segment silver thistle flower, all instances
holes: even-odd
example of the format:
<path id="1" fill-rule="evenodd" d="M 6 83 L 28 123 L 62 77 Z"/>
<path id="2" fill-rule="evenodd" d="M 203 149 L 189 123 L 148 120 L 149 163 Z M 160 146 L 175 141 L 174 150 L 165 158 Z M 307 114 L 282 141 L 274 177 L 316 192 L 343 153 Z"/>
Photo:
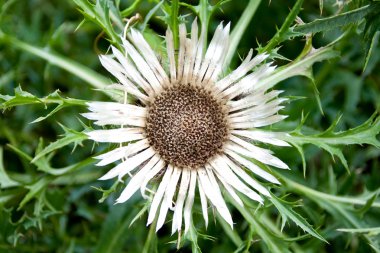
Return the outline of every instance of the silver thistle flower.
<path id="1" fill-rule="evenodd" d="M 113 102 L 88 102 L 90 112 L 82 115 L 100 125 L 117 125 L 115 129 L 89 131 L 88 137 L 96 142 L 121 143 L 120 147 L 96 157 L 100 162 L 96 165 L 103 166 L 120 160 L 121 162 L 99 179 L 104 180 L 116 177 L 120 180 L 128 174 L 130 179 L 117 201 L 121 203 L 126 201 L 139 190 L 144 198 L 152 197 L 147 224 L 150 225 L 158 214 L 156 231 L 163 226 L 169 209 L 173 211 L 172 233 L 181 231 L 183 219 L 186 233 L 189 229 L 196 188 L 198 189 L 204 219 L 207 227 L 208 219 L 208 201 L 232 228 L 233 221 L 222 194 L 221 185 L 239 205 L 244 205 L 236 192 L 237 191 L 260 203 L 264 202 L 261 195 L 270 197 L 269 191 L 250 175 L 245 169 L 274 184 L 280 184 L 275 177 L 255 164 L 255 161 L 286 170 L 288 166 L 269 151 L 251 143 L 259 142 L 280 146 L 289 146 L 286 142 L 278 139 L 276 133 L 257 129 L 280 121 L 287 117 L 278 114 L 285 99 L 277 97 L 282 92 L 274 90 L 268 91 L 269 87 L 260 84 L 261 80 L 271 75 L 276 68 L 270 63 L 263 63 L 269 56 L 262 53 L 254 57 L 252 49 L 239 67 L 226 76 L 222 73 L 224 58 L 228 50 L 230 25 L 219 25 L 206 51 L 202 34 L 198 38 L 198 25 L 194 20 L 191 30 L 191 37 L 188 39 L 185 24 L 180 24 L 179 37 L 179 52 L 177 58 L 175 53 L 172 33 L 169 28 L 166 33 L 166 45 L 169 65 L 167 73 L 140 32 L 132 29 L 130 34 L 131 42 L 122 38 L 125 54 L 112 46 L 112 55 L 100 55 L 101 64 L 119 81 L 117 87 L 134 96 L 140 104 L 133 104 Z M 155 192 L 146 193 L 149 181 L 161 174 L 159 186 Z"/>

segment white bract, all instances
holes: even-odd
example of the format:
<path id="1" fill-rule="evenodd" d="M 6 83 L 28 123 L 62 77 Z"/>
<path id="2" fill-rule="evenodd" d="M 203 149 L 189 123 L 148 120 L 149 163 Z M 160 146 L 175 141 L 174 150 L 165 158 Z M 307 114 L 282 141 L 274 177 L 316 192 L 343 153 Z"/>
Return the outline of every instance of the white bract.
<path id="1" fill-rule="evenodd" d="M 99 56 L 101 63 L 118 81 L 118 88 L 135 97 L 138 103 L 134 104 L 120 102 L 88 102 L 90 112 L 82 115 L 101 126 L 113 125 L 117 128 L 105 130 L 94 130 L 87 133 L 89 138 L 97 142 L 106 143 L 120 143 L 119 147 L 97 157 L 99 167 L 121 161 L 100 179 L 105 180 L 117 177 L 120 180 L 127 180 L 126 186 L 116 203 L 123 203 L 139 190 L 144 198 L 150 198 L 151 202 L 148 218 L 149 225 L 158 215 L 156 229 L 160 229 L 165 222 L 169 210 L 173 211 L 172 232 L 181 231 L 183 222 L 186 233 L 190 227 L 194 200 L 198 191 L 204 219 L 207 227 L 209 206 L 213 207 L 227 223 L 233 226 L 232 218 L 222 195 L 228 193 L 238 204 L 244 205 L 238 194 L 244 194 L 249 198 L 262 204 L 264 196 L 270 197 L 269 190 L 253 178 L 253 174 L 274 184 L 279 184 L 278 180 L 268 172 L 260 167 L 256 162 L 282 169 L 289 169 L 286 164 L 273 155 L 271 151 L 254 144 L 261 143 L 279 146 L 290 146 L 278 137 L 278 133 L 266 131 L 257 128 L 270 125 L 283 120 L 286 116 L 278 114 L 285 99 L 277 97 L 281 92 L 257 85 L 272 74 L 276 68 L 270 63 L 264 63 L 268 58 L 268 54 L 260 54 L 254 57 L 252 49 L 238 68 L 226 75 L 222 73 L 224 59 L 228 50 L 230 25 L 219 25 L 206 51 L 202 34 L 198 38 L 198 26 L 195 20 L 192 25 L 190 38 L 187 37 L 186 25 L 181 24 L 179 28 L 179 52 L 175 51 L 172 31 L 168 29 L 165 36 L 168 59 L 168 66 L 163 66 L 150 46 L 139 31 L 131 29 L 130 41 L 122 38 L 124 53 L 112 46 L 112 54 Z M 221 115 L 218 119 L 222 129 L 218 136 L 214 135 L 216 124 L 212 114 L 215 110 Z M 147 191 L 153 178 L 160 183 L 156 191 Z M 168 101 L 167 109 L 165 98 L 178 98 L 178 101 Z M 206 107 L 209 100 L 215 105 L 212 110 Z M 210 145 L 202 145 L 196 142 L 206 142 L 213 138 Z M 176 102 L 179 106 L 172 109 L 168 104 Z M 169 116 L 160 120 L 160 114 Z M 190 101 L 185 105 L 185 99 Z M 196 104 L 197 109 L 191 107 Z M 186 147 L 179 146 L 184 143 Z M 201 154 L 207 151 L 207 155 Z"/>

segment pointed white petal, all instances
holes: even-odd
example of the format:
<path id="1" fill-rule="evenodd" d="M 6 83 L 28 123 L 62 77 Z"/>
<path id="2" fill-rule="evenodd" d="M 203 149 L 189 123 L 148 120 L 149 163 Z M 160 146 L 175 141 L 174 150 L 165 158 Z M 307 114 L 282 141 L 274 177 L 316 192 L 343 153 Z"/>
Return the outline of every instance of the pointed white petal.
<path id="1" fill-rule="evenodd" d="M 215 170 L 215 175 L 217 176 L 219 180 L 223 185 L 224 187 L 231 196 L 240 206 L 244 206 L 243 202 L 236 193 L 232 186 L 228 184 L 222 176 L 216 171 Z"/>
<path id="2" fill-rule="evenodd" d="M 150 94 L 152 90 L 150 86 L 146 81 L 144 78 L 142 78 L 140 74 L 136 69 L 135 65 L 128 59 L 127 55 L 125 55 L 116 48 L 112 46 L 111 47 L 112 51 L 114 56 L 115 56 L 122 66 L 123 68 L 123 73 L 133 82 L 133 86 L 137 88 L 137 87 L 141 87 L 148 94 Z"/>
<path id="3" fill-rule="evenodd" d="M 172 229 L 172 233 L 173 235 L 175 231 L 180 231 L 182 226 L 183 208 L 188 189 L 190 181 L 190 170 L 186 169 L 184 169 L 183 168 L 181 181 L 178 193 L 173 216 Z"/>
<path id="4" fill-rule="evenodd" d="M 155 165 L 159 160 L 160 159 L 158 155 L 154 155 L 146 165 L 133 176 L 119 197 L 116 201 L 117 203 L 121 203 L 125 202 L 138 190 L 146 175 Z"/>
<path id="5" fill-rule="evenodd" d="M 187 81 L 190 82 L 193 80 L 193 76 L 194 68 L 195 61 L 198 49 L 198 29 L 197 18 L 195 18 L 192 24 L 191 33 L 191 41 L 189 46 L 188 47 L 188 54 L 185 55 L 187 56 L 186 63 L 188 60 L 189 64 L 189 69 L 184 71 L 186 72 L 187 71 Z"/>
<path id="6" fill-rule="evenodd" d="M 223 49 L 223 45 L 227 42 L 220 41 L 225 38 L 225 32 L 226 32 L 223 27 L 223 22 L 221 22 L 218 26 L 214 33 L 213 37 L 211 40 L 205 55 L 205 59 L 207 59 L 212 60 L 216 50 L 220 50 Z M 226 27 L 229 32 L 229 30 L 230 24 L 229 23 Z"/>
<path id="7" fill-rule="evenodd" d="M 183 23 L 179 25 L 179 48 L 177 72 L 178 76 L 178 80 L 181 80 L 183 77 L 184 64 L 186 49 L 186 27 Z"/>
<path id="8" fill-rule="evenodd" d="M 141 87 L 147 94 L 151 94 L 152 93 L 152 89 L 148 82 L 142 77 L 138 71 L 135 66 L 127 57 L 127 55 L 123 55 L 119 50 L 112 46 L 111 47 L 112 51 L 115 56 L 124 68 L 124 73 L 128 78 L 129 79 L 134 82 L 134 86 L 137 87 Z"/>
<path id="9" fill-rule="evenodd" d="M 247 72 L 251 70 L 257 65 L 264 61 L 268 56 L 267 54 L 262 54 L 258 55 L 251 60 L 252 55 L 254 50 L 250 49 L 249 53 L 245 59 L 239 67 L 233 71 L 228 75 L 216 83 L 216 87 L 218 87 L 218 90 L 222 91 L 234 83 L 247 74 Z"/>
<path id="10" fill-rule="evenodd" d="M 156 216 L 157 210 L 160 203 L 162 199 L 168 184 L 169 184 L 171 176 L 173 172 L 173 168 L 172 166 L 168 166 L 159 186 L 155 194 L 154 193 L 154 197 L 150 207 L 148 218 L 147 225 L 151 224 Z"/>
<path id="11" fill-rule="evenodd" d="M 115 111 L 105 111 L 103 112 L 96 112 L 82 113 L 81 115 L 90 120 L 97 120 L 102 121 L 111 118 L 111 119 L 114 118 L 120 117 L 124 118 L 125 121 L 130 120 L 132 121 L 142 117 L 141 116 L 137 116 L 131 115 L 132 114 L 127 115 L 123 113 L 120 113 L 120 115 L 116 115 L 119 114 Z"/>
<path id="12" fill-rule="evenodd" d="M 130 76 L 128 71 L 126 72 L 124 68 L 117 62 L 114 60 L 109 56 L 105 55 L 101 55 L 99 58 L 103 66 L 119 80 L 119 82 L 123 84 L 128 91 L 132 94 L 145 101 L 146 101 L 146 96 L 139 91 L 136 87 L 136 85 L 131 82 L 127 77 Z M 147 93 L 150 90 L 146 90 Z M 129 67 L 128 69 L 132 68 L 133 67 Z M 123 75 L 126 74 L 127 76 Z"/>
<path id="13" fill-rule="evenodd" d="M 207 199 L 201 184 L 199 182 L 199 177 L 198 179 L 198 188 L 201 202 L 202 212 L 203 217 L 205 222 L 205 226 L 207 229 L 208 225 L 208 212 Z"/>
<path id="14" fill-rule="evenodd" d="M 226 103 L 230 106 L 230 112 L 236 111 L 267 103 L 269 101 L 273 99 L 283 92 L 283 91 L 278 90 L 274 90 L 267 93 L 264 93 L 264 91 L 257 91 L 242 98 L 237 100 L 232 100 Z"/>
<path id="15" fill-rule="evenodd" d="M 224 91 L 224 92 L 227 96 L 228 90 L 235 88 L 233 87 L 236 87 L 242 89 L 239 93 L 233 94 L 235 95 L 230 97 L 233 97 L 238 94 L 247 93 L 249 93 L 254 90 L 257 90 L 255 86 L 257 82 L 266 76 L 271 74 L 275 69 L 275 66 L 272 66 L 272 62 L 269 63 L 267 63 L 260 66 L 251 73 L 247 75 L 238 81 L 235 85 L 231 86 Z M 265 91 L 264 87 L 262 89 Z"/>
<path id="16" fill-rule="evenodd" d="M 216 207 L 217 211 L 221 214 L 222 218 L 224 218 L 231 227 L 232 229 L 233 227 L 233 223 L 232 218 L 227 206 L 223 197 L 217 181 L 214 175 L 214 171 L 212 167 L 210 165 L 206 165 L 206 170 L 208 178 L 212 188 L 214 191 L 215 203 L 217 203 Z"/>
<path id="17" fill-rule="evenodd" d="M 126 70 L 131 67 L 134 67 L 131 63 L 127 61 L 127 55 L 124 55 L 120 50 L 115 47 L 111 45 L 111 49 L 113 54 L 122 66 L 122 70 L 120 70 L 124 73 L 127 73 Z"/>
<path id="18" fill-rule="evenodd" d="M 204 191 L 207 197 L 210 201 L 215 207 L 218 212 L 221 216 L 231 227 L 232 229 L 233 225 L 232 218 L 222 196 L 221 197 L 219 186 L 216 184 L 211 182 L 210 177 L 211 173 L 207 173 L 205 169 L 198 169 L 198 177 Z"/>
<path id="19" fill-rule="evenodd" d="M 217 175 L 219 180 L 223 185 L 224 187 L 231 196 L 239 205 L 243 207 L 244 205 L 242 201 L 238 195 L 236 193 L 232 187 L 225 181 L 223 177 L 221 177 L 217 172 L 216 175 Z"/>
<path id="20" fill-rule="evenodd" d="M 123 162 L 119 164 L 109 171 L 103 176 L 98 180 L 107 180 L 113 178 L 117 176 L 119 177 L 119 179 L 136 168 L 138 166 L 154 155 L 154 152 L 152 148 L 148 148 L 142 152 L 132 157 L 128 158 Z"/>
<path id="21" fill-rule="evenodd" d="M 262 103 L 253 107 L 249 108 L 237 112 L 233 112 L 228 116 L 233 117 L 249 116 L 253 119 L 264 118 L 272 115 L 275 114 L 284 107 L 278 105 L 287 100 L 286 98 L 281 98 L 279 99 L 275 99 L 267 103 Z"/>
<path id="22" fill-rule="evenodd" d="M 149 143 L 148 139 L 143 139 L 141 140 L 133 143 L 129 143 L 126 147 L 127 147 L 125 153 L 125 158 L 129 157 L 149 147 Z"/>
<path id="23" fill-rule="evenodd" d="M 281 184 L 280 183 L 274 176 L 267 172 L 262 169 L 256 165 L 237 154 L 232 150 L 226 149 L 225 152 L 227 154 L 230 156 L 239 163 L 249 169 L 255 174 L 270 182 L 277 184 Z"/>
<path id="24" fill-rule="evenodd" d="M 141 184 L 140 191 L 143 198 L 147 199 L 148 197 L 145 193 L 146 187 L 149 181 L 161 171 L 165 166 L 165 163 L 161 158 L 156 165 L 146 174 L 142 183 Z"/>
<path id="25" fill-rule="evenodd" d="M 147 96 L 141 92 L 136 88 L 132 88 L 129 86 L 127 86 L 122 83 L 114 83 L 105 87 L 105 89 L 111 92 L 114 92 L 119 90 L 134 96 L 138 99 L 146 106 L 149 100 L 148 96 Z"/>
<path id="26" fill-rule="evenodd" d="M 285 133 L 277 132 L 273 132 L 258 130 L 254 129 L 256 130 L 232 130 L 231 133 L 237 135 L 238 135 L 257 141 L 274 145 L 279 146 L 290 146 L 288 143 L 280 139 L 279 140 L 279 136 L 287 136 L 287 134 Z"/>
<path id="27" fill-rule="evenodd" d="M 138 52 L 128 41 L 123 38 L 122 37 L 122 42 L 127 53 L 130 55 L 136 66 L 138 66 L 138 70 L 142 75 L 142 76 L 146 78 L 148 82 L 151 86 L 155 92 L 159 92 L 160 90 L 161 85 L 159 81 L 152 70 L 151 69 L 149 65 Z"/>
<path id="28" fill-rule="evenodd" d="M 275 115 L 262 119 L 258 119 L 254 121 L 248 122 L 244 122 L 232 123 L 231 125 L 233 129 L 244 129 L 255 128 L 270 125 L 281 121 L 288 117 L 287 115 Z"/>
<path id="29" fill-rule="evenodd" d="M 270 65 L 271 64 L 266 64 L 262 66 L 257 70 L 246 76 L 239 81 L 222 92 L 222 97 L 223 97 L 231 99 L 243 94 L 248 94 L 257 89 L 256 86 L 260 81 L 260 80 L 266 76 L 270 75 L 275 69 L 275 67 Z"/>
<path id="30" fill-rule="evenodd" d="M 105 69 L 109 72 L 115 77 L 118 78 L 122 76 L 122 72 L 124 71 L 122 66 L 110 56 L 108 55 L 100 55 L 99 58 L 100 62 Z"/>
<path id="31" fill-rule="evenodd" d="M 285 107 L 283 106 L 279 106 L 275 107 L 272 107 L 265 110 L 264 109 L 256 110 L 256 108 L 253 108 L 247 112 L 241 113 L 244 115 L 239 116 L 235 115 L 231 115 L 230 118 L 230 123 L 236 123 L 253 122 L 258 120 L 262 120 L 274 115 L 275 115 L 281 110 Z"/>
<path id="32" fill-rule="evenodd" d="M 108 180 L 117 176 L 118 176 L 119 173 L 121 173 L 121 171 L 125 170 L 129 171 L 134 169 L 135 168 L 128 167 L 126 163 L 124 162 L 119 164 L 110 170 L 104 175 L 97 180 Z"/>
<path id="33" fill-rule="evenodd" d="M 187 233 L 190 227 L 191 221 L 192 207 L 194 202 L 195 188 L 196 184 L 197 174 L 196 170 L 191 170 L 190 173 L 190 180 L 189 189 L 185 205 L 184 212 L 185 234 L 186 233 Z"/>
<path id="34" fill-rule="evenodd" d="M 206 47 L 205 42 L 205 33 L 207 33 L 207 30 L 203 30 L 202 28 L 201 34 L 196 47 L 197 49 L 194 65 L 192 77 L 191 83 L 195 83 L 198 78 L 199 74 L 199 73 L 203 59 L 203 55 L 205 47 Z"/>
<path id="35" fill-rule="evenodd" d="M 97 142 L 121 143 L 135 140 L 139 140 L 145 138 L 143 131 L 141 128 L 117 128 L 119 129 L 99 130 L 95 130 L 85 133 L 90 137 L 88 138 Z"/>
<path id="36" fill-rule="evenodd" d="M 230 117 L 251 116 L 253 119 L 267 117 L 271 115 L 276 114 L 279 110 L 283 108 L 279 106 L 281 103 L 287 100 L 286 98 L 281 98 L 279 99 L 275 99 L 269 102 L 265 102 L 258 105 L 235 112 L 230 113 Z"/>
<path id="37" fill-rule="evenodd" d="M 88 104 L 89 110 L 93 112 L 88 113 L 84 113 L 81 115 L 91 120 L 97 120 L 96 124 L 100 125 L 111 124 L 128 125 L 141 126 L 145 126 L 144 120 L 146 113 L 146 109 L 142 107 L 126 104 L 106 102 L 92 102 Z"/>
<path id="38" fill-rule="evenodd" d="M 141 127 L 145 127 L 145 119 L 141 117 L 120 116 L 116 115 L 112 116 L 113 115 L 106 115 L 98 113 L 84 113 L 81 115 L 91 120 L 97 120 L 93 123 L 100 126 L 110 125 L 131 126 Z"/>
<path id="39" fill-rule="evenodd" d="M 146 109 L 143 107 L 138 106 L 129 104 L 124 104 L 113 102 L 103 102 L 98 101 L 94 102 L 89 102 L 85 104 L 89 107 L 89 111 L 96 112 L 103 112 L 116 111 L 121 113 L 130 114 L 134 116 L 142 116 L 146 114 Z"/>
<path id="40" fill-rule="evenodd" d="M 261 197 L 255 192 L 249 188 L 235 175 L 224 161 L 224 160 L 218 157 L 218 158 L 210 163 L 211 165 L 217 173 L 218 177 L 226 182 L 240 192 L 244 194 L 253 200 L 263 203 L 263 201 Z"/>
<path id="41" fill-rule="evenodd" d="M 230 139 L 231 140 L 241 146 L 235 145 L 231 145 L 230 148 L 236 151 L 236 152 L 248 157 L 256 159 L 256 160 L 268 165 L 283 169 L 289 169 L 289 167 L 283 162 L 278 158 L 270 154 L 270 151 L 262 148 L 257 147 L 248 142 L 245 141 L 231 134 Z"/>
<path id="42" fill-rule="evenodd" d="M 175 167 L 174 166 L 174 170 L 166 189 L 163 201 L 162 201 L 156 228 L 156 232 L 163 226 L 168 210 L 172 205 L 172 202 L 175 191 L 177 187 L 178 181 L 182 170 Z"/>
<path id="43" fill-rule="evenodd" d="M 176 70 L 175 55 L 174 48 L 173 35 L 169 27 L 166 32 L 166 42 L 167 52 L 169 60 L 170 76 L 172 84 L 173 83 L 174 83 L 177 78 L 176 75 Z"/>
<path id="44" fill-rule="evenodd" d="M 128 167 L 133 168 L 135 168 L 139 166 L 147 160 L 151 158 L 155 153 L 155 152 L 151 147 L 133 156 L 126 159 L 126 160 Z M 120 179 L 132 170 L 125 170 L 118 174 L 119 181 Z"/>
<path id="45" fill-rule="evenodd" d="M 211 41 L 206 52 L 205 58 L 203 59 L 202 64 L 200 68 L 196 82 L 201 84 L 203 80 L 206 72 L 209 67 L 214 68 L 216 67 L 210 63 L 212 63 L 212 57 L 216 49 L 216 48 L 220 42 L 220 40 L 223 36 L 223 27 L 222 23 L 220 23 L 217 28 Z"/>
<path id="46" fill-rule="evenodd" d="M 183 75 L 183 79 L 182 83 L 186 84 L 189 83 L 189 79 L 191 78 L 190 72 L 192 60 L 192 57 L 191 59 L 193 49 L 192 48 L 192 43 L 190 39 L 186 39 L 185 42 L 185 49 L 184 64 Z"/>
<path id="47" fill-rule="evenodd" d="M 223 30 L 217 42 L 213 45 L 210 44 L 209 49 L 211 48 L 214 51 L 210 51 L 210 55 L 208 55 L 209 51 L 207 51 L 205 58 L 205 60 L 210 60 L 210 63 L 208 68 L 204 76 L 204 80 L 209 80 L 216 81 L 216 79 L 220 73 L 222 69 L 222 65 L 224 61 L 224 59 L 226 55 L 226 51 L 228 48 L 229 43 L 229 39 L 230 23 L 228 23 L 226 27 Z"/>
<path id="48" fill-rule="evenodd" d="M 236 173 L 240 178 L 241 178 L 250 186 L 255 189 L 260 193 L 268 197 L 270 197 L 270 194 L 268 190 L 244 171 L 241 167 L 237 165 L 227 157 L 226 156 L 221 156 L 235 174 Z"/>
<path id="49" fill-rule="evenodd" d="M 169 83 L 169 80 L 164 70 L 158 60 L 154 52 L 143 36 L 140 32 L 132 28 L 131 31 L 131 35 L 135 45 L 143 56 L 148 64 L 151 68 L 155 75 L 159 80 L 161 84 L 165 84 Z"/>
<path id="50" fill-rule="evenodd" d="M 114 149 L 108 152 L 95 157 L 93 158 L 98 159 L 102 160 L 95 165 L 97 166 L 104 166 L 114 162 L 123 158 L 124 156 L 125 158 L 125 154 L 127 147 L 125 146 Z"/>

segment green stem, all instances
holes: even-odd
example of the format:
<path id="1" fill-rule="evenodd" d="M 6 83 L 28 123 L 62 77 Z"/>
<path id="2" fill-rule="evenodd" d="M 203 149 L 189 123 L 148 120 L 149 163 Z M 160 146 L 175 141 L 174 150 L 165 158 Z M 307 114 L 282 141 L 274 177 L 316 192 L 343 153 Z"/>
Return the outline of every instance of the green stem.
<path id="1" fill-rule="evenodd" d="M 363 206 L 367 204 L 367 200 L 362 200 L 357 198 L 349 197 L 344 197 L 332 195 L 317 191 L 291 180 L 287 177 L 285 176 L 281 176 L 281 179 L 285 182 L 286 186 L 298 193 L 312 198 L 317 200 L 326 202 L 327 201 L 342 203 L 346 204 L 359 205 Z M 372 207 L 380 208 L 380 202 L 373 202 Z"/>
<path id="2" fill-rule="evenodd" d="M 199 6 L 199 16 L 201 23 L 201 34 L 205 35 L 203 37 L 202 45 L 204 46 L 203 51 L 204 53 L 207 47 L 208 28 L 209 23 L 210 19 L 210 16 L 208 12 L 208 4 L 207 0 L 201 0 Z"/>
<path id="3" fill-rule="evenodd" d="M 351 229 L 347 229 L 341 228 L 343 229 L 336 229 L 341 232 L 358 233 L 376 233 L 376 234 L 380 233 L 380 227 L 372 227 L 370 228 Z"/>
<path id="4" fill-rule="evenodd" d="M 298 0 L 293 7 L 291 11 L 280 28 L 269 42 L 261 51 L 262 52 L 268 52 L 274 48 L 280 43 L 286 39 L 287 37 L 287 31 L 288 33 L 290 27 L 296 18 L 301 9 L 304 0 Z"/>
<path id="5" fill-rule="evenodd" d="M 178 0 L 174 0 L 172 1 L 171 10 L 171 27 L 173 34 L 174 44 L 174 48 L 177 49 L 178 49 L 179 43 L 179 36 L 178 38 L 179 30 L 178 18 L 179 12 L 179 2 Z"/>
<path id="6" fill-rule="evenodd" d="M 237 47 L 240 42 L 242 37 L 248 26 L 257 9 L 261 2 L 261 0 L 250 0 L 244 11 L 242 15 L 232 32 L 230 38 L 231 38 L 230 43 L 229 50 L 228 50 L 224 65 L 225 67 L 225 72 L 229 66 L 234 55 L 236 55 L 236 51 Z"/>
<path id="7" fill-rule="evenodd" d="M 143 248 L 142 253 L 146 253 L 155 252 L 152 249 L 152 245 L 154 242 L 156 238 L 156 230 L 155 232 L 157 221 L 157 217 L 156 217 L 153 222 L 150 226 L 147 238 Z"/>
<path id="8" fill-rule="evenodd" d="M 126 17 L 132 14 L 138 7 L 142 1 L 143 0 L 135 0 L 134 3 L 127 8 L 122 11 L 121 10 L 121 15 L 122 17 Z"/>

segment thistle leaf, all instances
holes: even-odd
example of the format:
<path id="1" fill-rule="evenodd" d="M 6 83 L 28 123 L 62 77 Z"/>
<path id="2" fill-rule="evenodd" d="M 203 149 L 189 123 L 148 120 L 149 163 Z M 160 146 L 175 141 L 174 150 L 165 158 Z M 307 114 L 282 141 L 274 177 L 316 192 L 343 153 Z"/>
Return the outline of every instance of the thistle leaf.
<path id="1" fill-rule="evenodd" d="M 299 152 L 302 152 L 302 145 L 311 144 L 319 147 L 327 151 L 333 156 L 337 156 L 349 173 L 349 167 L 341 149 L 340 146 L 345 145 L 361 145 L 365 144 L 372 145 L 376 147 L 380 147 L 380 141 L 376 138 L 380 132 L 380 116 L 376 113 L 360 126 L 345 131 L 333 132 L 342 116 L 337 117 L 336 119 L 325 132 L 308 135 L 304 135 L 301 130 L 303 128 L 298 127 L 291 133 L 287 135 L 281 135 L 278 137 L 296 147 Z M 303 120 L 300 124 L 304 124 Z"/>
<path id="2" fill-rule="evenodd" d="M 81 100 L 72 98 L 65 98 L 61 97 L 58 90 L 44 97 L 39 98 L 28 92 L 22 90 L 20 86 L 15 89 L 15 96 L 5 95 L 0 95 L 0 109 L 7 110 L 5 109 L 10 109 L 17 106 L 35 104 L 43 104 L 46 110 L 48 104 L 59 104 L 55 108 L 46 115 L 38 118 L 30 123 L 36 123 L 41 121 L 53 115 L 57 112 L 66 107 L 73 106 L 85 106 L 86 102 L 85 100 Z"/>
<path id="3" fill-rule="evenodd" d="M 87 139 L 88 138 L 86 134 L 85 133 L 76 131 L 72 129 L 66 127 L 61 124 L 60 125 L 63 129 L 65 133 L 64 133 L 62 138 L 55 141 L 51 143 L 35 156 L 31 162 L 34 163 L 41 158 L 46 155 L 52 152 L 70 144 L 74 143 L 75 146 L 79 144 L 81 144 L 82 141 Z"/>
<path id="4" fill-rule="evenodd" d="M 3 149 L 0 145 L 0 188 L 3 189 L 12 187 L 21 185 L 17 182 L 18 181 L 15 181 L 9 177 L 5 170 L 3 160 Z"/>
<path id="5" fill-rule="evenodd" d="M 320 32 L 330 30 L 334 28 L 346 25 L 360 21 L 372 12 L 376 11 L 380 6 L 379 4 L 370 4 L 354 10 L 343 13 L 330 17 L 321 19 L 317 19 L 309 23 L 296 26 L 291 30 L 301 35 L 307 35 L 307 34 Z"/>
<path id="6" fill-rule="evenodd" d="M 271 75 L 261 80 L 261 82 L 256 86 L 256 90 L 262 87 L 267 87 L 268 89 L 272 87 L 282 81 L 288 78 L 295 76 L 303 75 L 308 77 L 310 73 L 310 69 L 315 62 L 319 62 L 325 60 L 331 59 L 336 57 L 339 55 L 337 51 L 333 50 L 332 47 L 324 47 L 316 49 L 306 46 L 306 52 L 303 52 L 303 56 L 289 64 L 286 65 L 279 68 Z"/>
<path id="7" fill-rule="evenodd" d="M 271 199 L 270 197 L 270 201 L 275 205 L 279 212 L 282 218 L 282 225 L 281 230 L 282 230 L 287 220 L 288 219 L 292 220 L 295 224 L 301 228 L 306 232 L 314 237 L 327 243 L 327 241 L 315 230 L 313 228 L 306 220 L 305 218 L 304 218 L 287 205 L 289 203 L 280 199 L 273 195 Z"/>

